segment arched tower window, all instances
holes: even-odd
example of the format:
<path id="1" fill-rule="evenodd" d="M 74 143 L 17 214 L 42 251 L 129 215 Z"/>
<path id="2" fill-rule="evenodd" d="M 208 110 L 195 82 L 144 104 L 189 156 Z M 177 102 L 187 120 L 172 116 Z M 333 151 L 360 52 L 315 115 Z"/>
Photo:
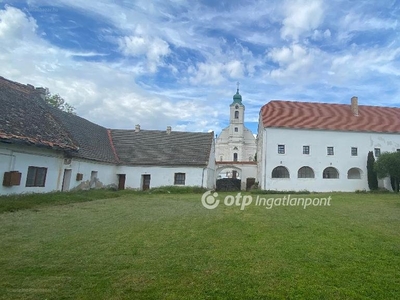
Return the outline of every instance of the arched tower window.
<path id="1" fill-rule="evenodd" d="M 238 155 L 239 154 L 235 153 L 233 155 L 233 161 L 236 161 L 234 162 L 238 161 Z"/>
<path id="2" fill-rule="evenodd" d="M 235 119 L 239 119 L 239 111 L 235 111 L 234 116 Z"/>

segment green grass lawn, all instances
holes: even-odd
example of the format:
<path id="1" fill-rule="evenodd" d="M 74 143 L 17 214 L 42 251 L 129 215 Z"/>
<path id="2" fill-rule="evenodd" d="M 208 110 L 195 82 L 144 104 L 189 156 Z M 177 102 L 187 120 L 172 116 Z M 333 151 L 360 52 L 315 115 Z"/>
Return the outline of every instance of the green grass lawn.
<path id="1" fill-rule="evenodd" d="M 6 211 L 0 214 L 0 299 L 400 299 L 400 196 L 392 194 L 332 194 L 331 206 L 306 208 L 282 206 L 271 209 L 250 205 L 243 210 L 236 206 L 229 207 L 222 205 L 213 210 L 204 209 L 200 200 L 201 194 L 155 194 L 125 193 L 116 198 L 56 205 L 47 205 L 11 212 Z M 322 198 L 331 194 L 313 195 Z"/>

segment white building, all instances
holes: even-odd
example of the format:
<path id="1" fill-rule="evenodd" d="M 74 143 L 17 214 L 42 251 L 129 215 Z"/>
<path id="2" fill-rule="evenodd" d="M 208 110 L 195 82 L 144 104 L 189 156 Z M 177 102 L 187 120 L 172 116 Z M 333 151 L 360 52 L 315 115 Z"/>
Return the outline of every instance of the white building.
<path id="1" fill-rule="evenodd" d="M 365 106 L 358 106 L 358 97 L 352 97 L 350 105 L 283 101 L 272 101 L 262 107 L 260 111 L 258 138 L 258 176 L 260 187 L 265 190 L 326 191 L 345 191 L 368 190 L 367 173 L 367 156 L 369 151 L 373 151 L 376 157 L 385 152 L 400 151 L 400 108 Z M 388 179 L 380 181 L 380 185 L 390 190 L 390 183 Z"/>
<path id="2" fill-rule="evenodd" d="M 75 115 L 63 112 L 48 105 L 43 99 L 43 89 L 10 81 L 0 76 L 0 173 L 3 177 L 0 194 L 61 191 L 107 187 L 145 189 L 167 185 L 188 186 L 199 186 L 213 189 L 215 182 L 215 154 L 213 133 L 173 132 L 169 126 L 166 131 L 140 130 L 138 125 L 135 130 L 117 130 L 107 129 Z"/>
<path id="3" fill-rule="evenodd" d="M 229 105 L 230 113 L 229 126 L 222 130 L 221 134 L 216 139 L 216 146 L 215 155 L 217 166 L 217 178 L 238 178 L 242 180 L 242 189 L 246 189 L 246 182 L 247 178 L 256 178 L 257 174 L 256 151 L 257 151 L 256 140 L 251 131 L 244 126 L 244 119 L 245 107 L 242 102 L 242 97 L 239 93 L 239 87 L 236 93 L 233 97 L 233 102 Z"/>

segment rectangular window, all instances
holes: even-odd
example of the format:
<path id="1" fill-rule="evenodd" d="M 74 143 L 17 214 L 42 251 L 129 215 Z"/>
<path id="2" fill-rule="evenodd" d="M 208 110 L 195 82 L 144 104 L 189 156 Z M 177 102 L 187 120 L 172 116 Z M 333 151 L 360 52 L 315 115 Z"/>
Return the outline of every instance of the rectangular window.
<path id="1" fill-rule="evenodd" d="M 285 154 L 285 145 L 278 145 L 278 154 Z"/>
<path id="2" fill-rule="evenodd" d="M 374 148 L 375 157 L 379 157 L 381 153 L 381 152 L 380 148 Z"/>
<path id="3" fill-rule="evenodd" d="M 238 127 L 235 127 L 234 130 L 236 132 L 238 132 Z"/>
<path id="4" fill-rule="evenodd" d="M 185 185 L 185 173 L 175 173 L 174 180 L 174 184 L 177 185 Z"/>
<path id="5" fill-rule="evenodd" d="M 310 146 L 303 146 L 303 154 L 309 155 L 310 153 Z"/>
<path id="6" fill-rule="evenodd" d="M 358 148 L 356 147 L 351 147 L 351 156 L 358 156 Z"/>
<path id="7" fill-rule="evenodd" d="M 28 169 L 27 177 L 26 182 L 26 187 L 44 187 L 45 185 L 46 176 L 47 172 L 47 168 L 29 166 Z"/>
<path id="8" fill-rule="evenodd" d="M 334 147 L 327 147 L 327 155 L 334 155 Z"/>

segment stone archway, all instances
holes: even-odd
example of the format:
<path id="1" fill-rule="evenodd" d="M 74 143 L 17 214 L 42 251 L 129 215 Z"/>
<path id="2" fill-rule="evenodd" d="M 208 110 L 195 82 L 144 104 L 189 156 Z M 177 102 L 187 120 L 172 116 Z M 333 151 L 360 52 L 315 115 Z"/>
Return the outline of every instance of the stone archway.
<path id="1" fill-rule="evenodd" d="M 216 190 L 223 191 L 236 191 L 241 190 L 242 173 L 242 169 L 235 166 L 229 165 L 225 165 L 216 169 Z"/>

